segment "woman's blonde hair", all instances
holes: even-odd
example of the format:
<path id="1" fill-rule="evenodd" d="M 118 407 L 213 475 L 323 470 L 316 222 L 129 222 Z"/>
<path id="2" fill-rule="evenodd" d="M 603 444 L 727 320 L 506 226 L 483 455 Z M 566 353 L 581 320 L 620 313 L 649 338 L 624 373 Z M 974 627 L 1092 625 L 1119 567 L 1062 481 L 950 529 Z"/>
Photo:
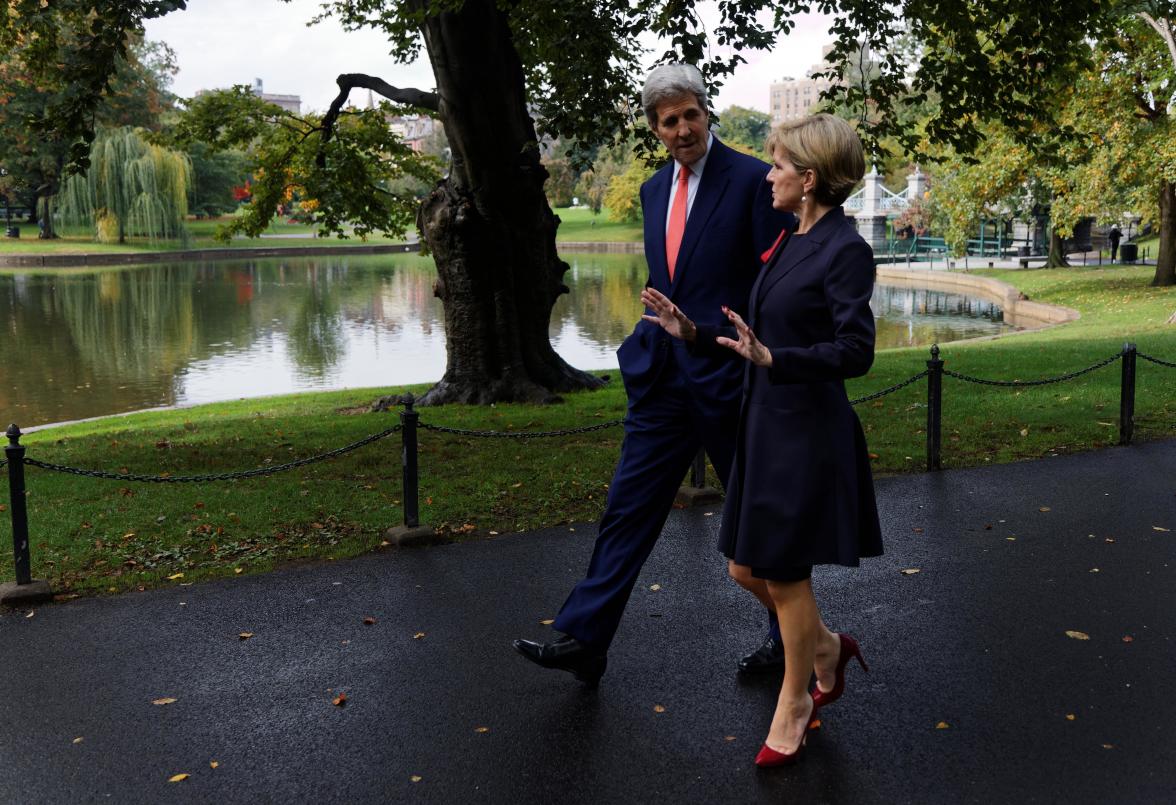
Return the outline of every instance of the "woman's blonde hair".
<path id="1" fill-rule="evenodd" d="M 864 153 L 860 140 L 851 126 L 841 118 L 825 113 L 810 116 L 780 123 L 772 129 L 765 142 L 766 151 L 773 159 L 779 151 L 780 156 L 792 163 L 798 172 L 812 170 L 817 178 L 812 194 L 818 202 L 831 206 L 841 205 L 865 173 Z"/>

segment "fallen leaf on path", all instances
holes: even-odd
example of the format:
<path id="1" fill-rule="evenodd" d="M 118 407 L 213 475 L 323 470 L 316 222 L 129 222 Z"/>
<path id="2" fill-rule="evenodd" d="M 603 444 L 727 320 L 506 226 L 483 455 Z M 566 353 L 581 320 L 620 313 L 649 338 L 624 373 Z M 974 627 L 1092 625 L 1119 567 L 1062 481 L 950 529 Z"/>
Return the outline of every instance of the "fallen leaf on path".
<path id="1" fill-rule="evenodd" d="M 1084 632 L 1072 630 L 1066 630 L 1065 633 L 1069 638 L 1080 640 L 1089 640 L 1090 636 Z"/>
<path id="2" fill-rule="evenodd" d="M 159 706 L 165 705 L 169 705 L 178 701 L 176 698 L 170 697 L 166 697 L 164 698 L 160 698 L 152 701 L 152 704 Z"/>
<path id="3" fill-rule="evenodd" d="M 243 568 L 238 567 L 234 568 L 234 574 L 240 574 L 243 572 Z"/>
<path id="4" fill-rule="evenodd" d="M 255 633 L 247 632 L 242 632 L 238 634 L 239 640 L 247 640 L 253 637 Z"/>
<path id="5" fill-rule="evenodd" d="M 473 730 L 477 733 L 488 733 L 490 730 L 490 728 L 486 726 L 481 726 L 477 727 Z"/>
<path id="6" fill-rule="evenodd" d="M 1160 532 L 1170 532 L 1171 529 L 1163 527 L 1152 525 L 1153 530 Z"/>
<path id="7" fill-rule="evenodd" d="M 1102 743 L 1102 748 L 1109 750 L 1114 748 L 1113 744 L 1105 743 L 1103 745 Z"/>
<path id="8" fill-rule="evenodd" d="M 419 783 L 423 778 L 419 775 L 412 775 L 410 778 L 411 782 L 415 783 Z"/>
<path id="9" fill-rule="evenodd" d="M 171 776 L 168 780 L 169 783 L 174 783 L 183 781 L 188 779 L 191 776 L 187 773 L 182 773 Z"/>
<path id="10" fill-rule="evenodd" d="M 333 705 L 341 707 L 347 702 L 347 696 L 344 692 L 340 692 L 332 701 Z"/>
<path id="11" fill-rule="evenodd" d="M 912 530 L 915 533 L 923 533 L 924 529 L 921 527 L 913 527 Z"/>
<path id="12" fill-rule="evenodd" d="M 544 619 L 540 621 L 541 625 L 551 625 L 554 623 L 554 619 Z"/>
<path id="13" fill-rule="evenodd" d="M 1024 428 L 1020 430 L 1020 435 L 1023 437 L 1027 437 L 1029 430 L 1028 428 Z"/>
<path id="14" fill-rule="evenodd" d="M 921 572 L 921 569 L 917 568 L 907 568 L 909 569 L 904 569 L 899 572 L 905 575 L 912 575 Z"/>
<path id="15" fill-rule="evenodd" d="M 26 614 L 25 618 L 28 619 L 34 617 L 35 613 L 35 610 L 31 610 Z"/>
<path id="16" fill-rule="evenodd" d="M 418 640 L 423 638 L 427 635 L 426 634 L 425 632 L 418 632 L 413 635 L 413 639 Z"/>
<path id="17" fill-rule="evenodd" d="M 180 572 L 167 577 L 168 580 L 175 580 L 180 579 L 184 577 L 184 573 Z"/>
<path id="18" fill-rule="evenodd" d="M 652 591 L 659 591 L 661 588 L 660 584 L 652 584 L 649 589 Z"/>
<path id="19" fill-rule="evenodd" d="M 660 714 L 666 712 L 666 708 L 659 704 L 653 707 L 653 711 Z"/>
<path id="20" fill-rule="evenodd" d="M 729 735 L 724 737 L 725 742 L 731 742 L 736 740 L 736 736 L 733 736 Z"/>
<path id="21" fill-rule="evenodd" d="M 1129 643 L 1133 642 L 1134 638 L 1130 635 L 1126 635 L 1121 638 L 1121 641 L 1125 643 Z"/>
<path id="22" fill-rule="evenodd" d="M 950 729 L 950 725 L 945 721 L 941 721 L 936 724 L 936 730 Z"/>
<path id="23" fill-rule="evenodd" d="M 1074 714 L 1066 714 L 1065 718 L 1070 721 L 1072 721 L 1076 720 L 1076 715 Z"/>
<path id="24" fill-rule="evenodd" d="M 1091 568 L 1089 572 L 1092 573 L 1096 573 L 1100 572 L 1100 568 L 1094 567 L 1096 568 Z"/>
<path id="25" fill-rule="evenodd" d="M 376 619 L 373 617 L 366 617 L 362 620 L 364 625 L 373 625 L 376 623 Z"/>
<path id="26" fill-rule="evenodd" d="M 210 762 L 210 768 L 214 769 L 218 768 L 219 764 L 219 762 L 215 760 L 211 761 Z"/>
<path id="27" fill-rule="evenodd" d="M 1042 512 L 1047 512 L 1051 511 L 1050 507 L 1044 506 L 1040 507 L 1039 506 L 1039 511 Z"/>
<path id="28" fill-rule="evenodd" d="M 82 737 L 77 737 L 73 739 L 72 743 L 76 745 L 76 744 L 80 744 L 85 739 Z"/>

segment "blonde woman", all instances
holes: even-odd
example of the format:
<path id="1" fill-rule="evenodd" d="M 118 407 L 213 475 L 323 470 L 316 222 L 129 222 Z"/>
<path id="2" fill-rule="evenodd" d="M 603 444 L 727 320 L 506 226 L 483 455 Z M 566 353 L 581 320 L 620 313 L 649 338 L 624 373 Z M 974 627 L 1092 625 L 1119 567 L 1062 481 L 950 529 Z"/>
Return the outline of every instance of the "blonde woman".
<path id="1" fill-rule="evenodd" d="M 854 657 L 866 668 L 854 639 L 831 632 L 823 622 L 811 585 L 812 566 L 826 564 L 858 566 L 860 558 L 881 555 L 882 544 L 867 450 L 862 427 L 848 401 L 843 380 L 865 374 L 873 362 L 875 329 L 870 303 L 875 273 L 873 253 L 840 207 L 864 173 L 864 156 L 858 136 L 844 120 L 822 114 L 780 124 L 766 141 L 774 164 L 768 176 L 774 209 L 797 214 L 796 231 L 782 233 L 751 291 L 748 320 L 724 308 L 730 328 L 699 327 L 660 292 L 648 288 L 641 296 L 654 315 L 646 316 L 697 350 L 729 350 L 746 361 L 735 462 L 728 485 L 719 546 L 729 561 L 729 574 L 777 612 L 784 644 L 786 673 L 768 734 L 755 761 L 761 768 L 788 765 L 800 758 L 816 708 L 830 705 L 844 692 L 846 664 Z"/>

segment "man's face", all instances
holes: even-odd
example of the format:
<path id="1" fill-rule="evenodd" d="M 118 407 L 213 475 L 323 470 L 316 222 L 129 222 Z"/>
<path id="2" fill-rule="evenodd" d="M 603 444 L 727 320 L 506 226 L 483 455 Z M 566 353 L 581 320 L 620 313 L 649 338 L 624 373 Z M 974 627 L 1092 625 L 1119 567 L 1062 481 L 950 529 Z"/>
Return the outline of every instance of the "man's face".
<path id="1" fill-rule="evenodd" d="M 708 133 L 708 113 L 699 106 L 696 98 L 691 93 L 659 103 L 656 108 L 656 133 L 673 158 L 683 164 L 692 165 L 706 154 Z"/>

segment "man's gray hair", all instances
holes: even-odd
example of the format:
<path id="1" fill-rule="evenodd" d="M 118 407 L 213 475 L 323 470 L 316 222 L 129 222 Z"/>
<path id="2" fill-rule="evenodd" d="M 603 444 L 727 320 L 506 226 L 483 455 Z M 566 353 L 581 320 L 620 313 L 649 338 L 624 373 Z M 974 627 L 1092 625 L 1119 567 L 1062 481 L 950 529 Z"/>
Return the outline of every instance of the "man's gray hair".
<path id="1" fill-rule="evenodd" d="M 649 124 L 656 129 L 657 122 L 657 106 L 662 102 L 679 98 L 684 95 L 694 95 L 700 108 L 705 111 L 707 107 L 706 89 L 701 72 L 694 65 L 679 63 L 657 66 L 648 76 L 642 89 L 642 105 Z"/>

